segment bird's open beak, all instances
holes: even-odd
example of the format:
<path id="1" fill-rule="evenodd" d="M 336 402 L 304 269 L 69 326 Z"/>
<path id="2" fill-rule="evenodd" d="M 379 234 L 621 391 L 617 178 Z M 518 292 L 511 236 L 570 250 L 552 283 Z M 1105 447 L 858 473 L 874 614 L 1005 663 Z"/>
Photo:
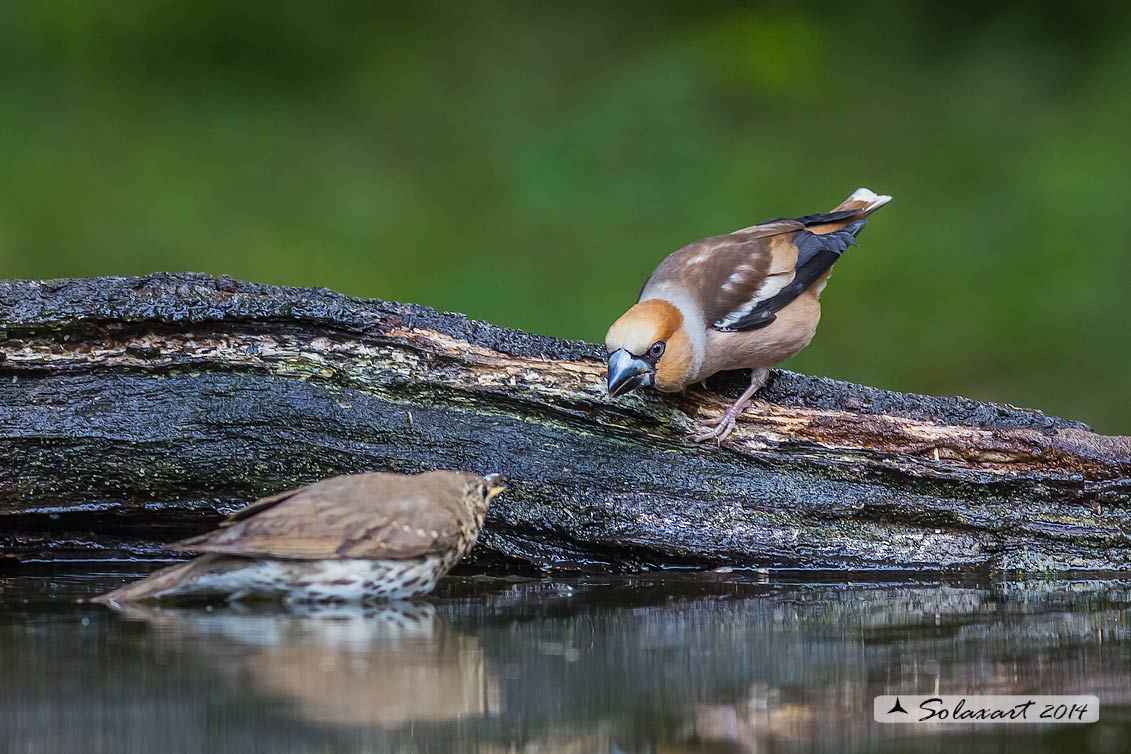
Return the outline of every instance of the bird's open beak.
<path id="1" fill-rule="evenodd" d="M 638 388 L 650 386 L 654 383 L 655 367 L 643 359 L 633 355 L 624 349 L 618 349 L 609 355 L 607 372 L 608 390 L 610 397 L 616 397 Z"/>
<path id="2" fill-rule="evenodd" d="M 497 473 L 486 474 L 484 478 L 488 485 L 487 501 L 489 501 L 507 489 L 502 483 L 502 475 Z"/>

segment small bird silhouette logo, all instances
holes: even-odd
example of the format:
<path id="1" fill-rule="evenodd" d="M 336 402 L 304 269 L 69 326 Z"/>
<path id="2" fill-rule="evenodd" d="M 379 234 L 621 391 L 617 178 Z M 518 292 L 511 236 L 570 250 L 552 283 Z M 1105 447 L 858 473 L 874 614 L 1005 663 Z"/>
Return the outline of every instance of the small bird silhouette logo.
<path id="1" fill-rule="evenodd" d="M 901 704 L 899 697 L 897 697 L 894 706 L 889 710 L 887 714 L 891 714 L 897 712 L 905 714 L 910 714 Z"/>

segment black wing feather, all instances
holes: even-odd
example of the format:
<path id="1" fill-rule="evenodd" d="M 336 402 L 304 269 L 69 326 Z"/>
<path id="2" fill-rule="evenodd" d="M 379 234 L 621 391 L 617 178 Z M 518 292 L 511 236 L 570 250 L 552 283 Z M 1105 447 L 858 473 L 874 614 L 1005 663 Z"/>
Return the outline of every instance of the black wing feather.
<path id="1" fill-rule="evenodd" d="M 856 245 L 856 237 L 866 224 L 865 219 L 850 224 L 837 231 L 825 234 L 815 234 L 807 231 L 799 234 L 795 241 L 798 248 L 798 257 L 793 280 L 772 297 L 761 302 L 743 317 L 727 327 L 716 328 L 722 331 L 747 331 L 769 326 L 776 318 L 776 313 L 793 301 L 829 270 L 832 266 L 849 247 Z M 841 213 L 830 213 L 822 216 L 809 216 L 826 218 Z"/>
<path id="2" fill-rule="evenodd" d="M 755 227 L 783 221 L 799 223 L 806 227 L 840 221 L 860 214 L 860 209 L 847 209 L 807 215 L 799 218 L 789 218 L 779 217 L 768 220 Z"/>

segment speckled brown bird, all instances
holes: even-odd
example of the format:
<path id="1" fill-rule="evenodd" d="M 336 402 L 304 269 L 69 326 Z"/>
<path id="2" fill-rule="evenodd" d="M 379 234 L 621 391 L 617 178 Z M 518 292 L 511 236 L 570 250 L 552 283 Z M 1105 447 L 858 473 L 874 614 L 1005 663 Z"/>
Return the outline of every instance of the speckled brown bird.
<path id="1" fill-rule="evenodd" d="M 192 561 L 163 569 L 141 580 L 95 598 L 93 602 L 116 604 L 149 599 L 201 597 L 224 598 L 233 601 L 249 597 L 280 598 L 292 602 L 353 602 L 386 599 L 403 599 L 425 594 L 475 545 L 491 499 L 502 491 L 497 474 L 482 476 L 469 472 L 435 471 L 414 476 L 374 473 L 337 477 L 259 500 L 231 515 L 217 530 L 174 544 L 171 549 L 206 553 Z"/>
<path id="2" fill-rule="evenodd" d="M 727 438 L 737 419 L 769 377 L 769 367 L 797 354 L 811 342 L 821 316 L 819 298 L 833 265 L 856 240 L 869 215 L 892 199 L 860 188 L 830 212 L 791 219 L 776 219 L 728 234 L 696 241 L 666 257 L 647 280 L 636 304 L 614 323 L 605 337 L 608 354 L 608 392 L 614 397 L 645 386 L 673 393 L 724 370 L 752 369 L 750 388 L 717 419 L 706 422 L 714 428 L 692 437 L 697 441 Z"/>

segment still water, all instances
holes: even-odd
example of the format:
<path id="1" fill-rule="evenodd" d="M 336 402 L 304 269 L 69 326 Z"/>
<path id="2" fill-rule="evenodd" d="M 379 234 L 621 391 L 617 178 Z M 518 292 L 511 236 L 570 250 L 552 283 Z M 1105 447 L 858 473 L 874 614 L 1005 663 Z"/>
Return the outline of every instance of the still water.
<path id="1" fill-rule="evenodd" d="M 449 577 L 430 600 L 363 609 L 284 610 L 278 607 L 133 608 L 120 612 L 74 602 L 144 573 L 103 567 L 84 571 L 13 571 L 0 576 L 0 750 L 3 754 L 234 752 L 491 752 L 583 754 L 825 752 L 1104 752 L 1131 752 L 1131 582 L 1118 580 L 996 581 L 857 580 L 836 582 L 727 574 L 543 580 Z M 1096 694 L 1102 701 L 1101 721 L 1096 725 L 947 727 L 877 725 L 871 719 L 872 696 L 897 693 Z"/>

